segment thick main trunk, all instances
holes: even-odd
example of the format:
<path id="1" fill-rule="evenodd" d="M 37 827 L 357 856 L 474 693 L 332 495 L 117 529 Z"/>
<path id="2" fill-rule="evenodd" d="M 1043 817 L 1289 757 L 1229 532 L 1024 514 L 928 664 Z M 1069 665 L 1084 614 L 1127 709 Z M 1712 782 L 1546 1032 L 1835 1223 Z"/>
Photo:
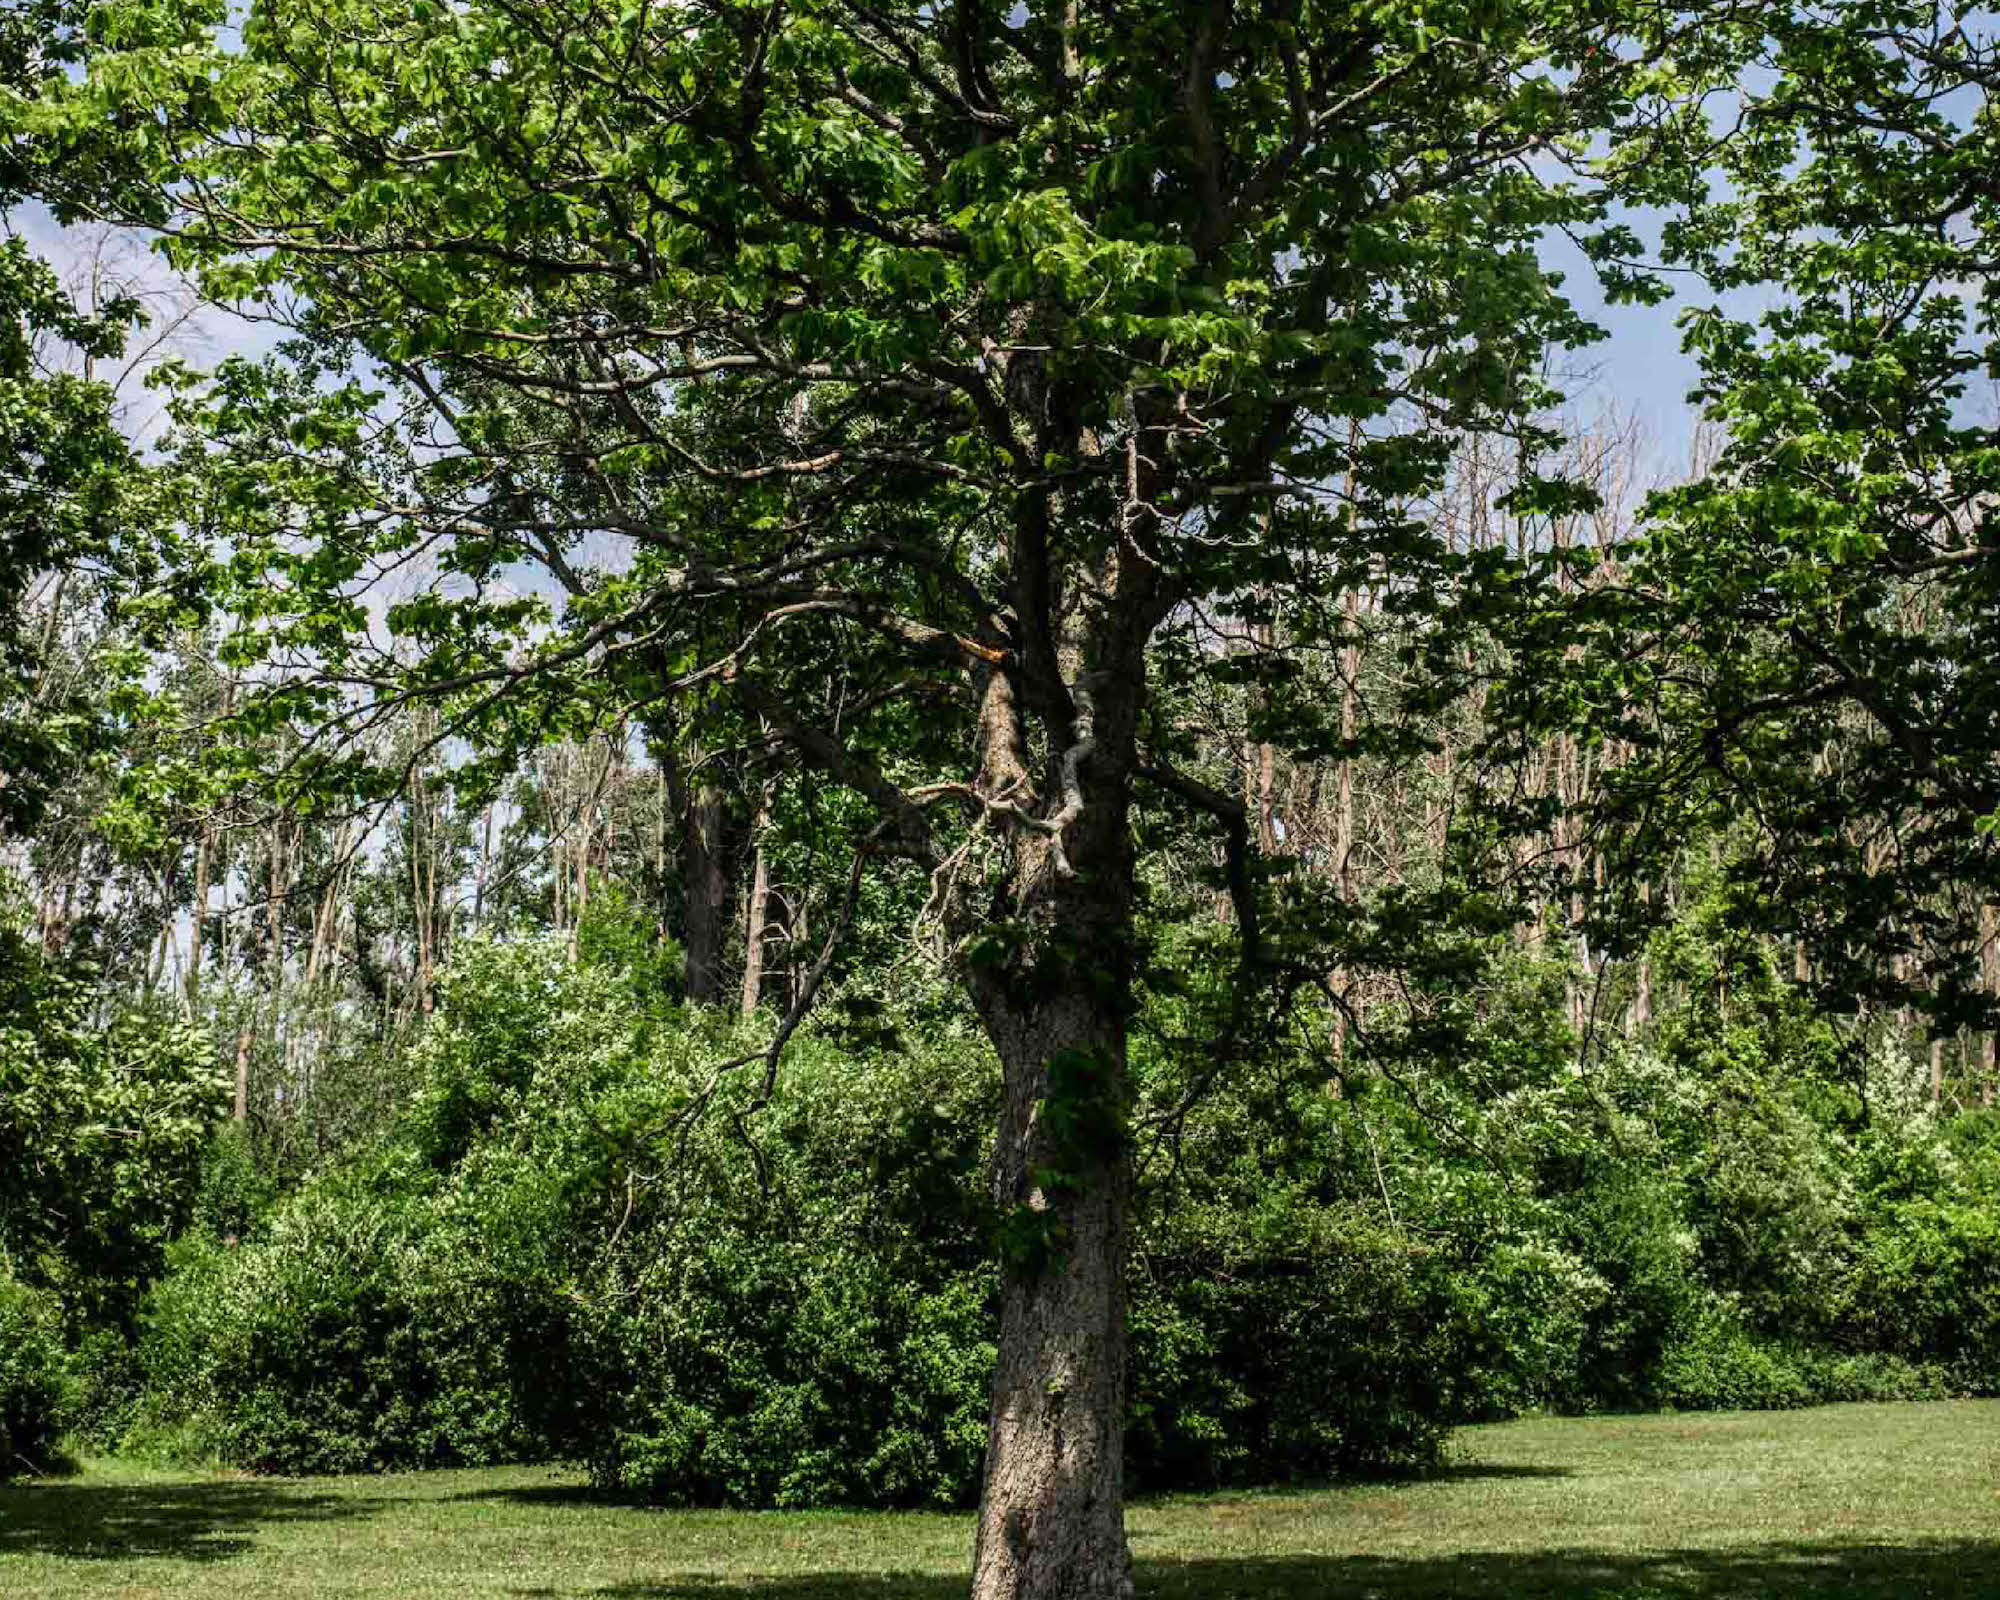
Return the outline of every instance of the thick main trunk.
<path id="1" fill-rule="evenodd" d="M 1137 884 L 1129 815 L 1147 690 L 1146 643 L 1165 613 L 1156 564 L 1121 536 L 1092 578 L 1093 601 L 1062 625 L 1050 581 L 1051 500 L 1024 497 L 1015 531 L 1017 667 L 979 676 L 979 793 L 1015 805 L 1036 796 L 1037 824 L 1011 829 L 1005 887 L 967 920 L 998 919 L 965 932 L 1004 933 L 1005 958 L 970 962 L 970 990 L 1002 1063 L 1004 1090 L 993 1168 L 1000 1257 L 1000 1328 L 974 1561 L 973 1600 L 1123 1600 L 1133 1592 L 1123 1513 L 1123 1434 L 1127 1352 L 1126 1260 L 1131 1192 L 1126 1038 L 1133 993 L 1133 914 Z M 1009 385 L 1035 390 L 1042 375 L 1032 362 L 1008 367 Z M 1047 736 L 1041 771 L 1031 757 L 1030 712 Z M 1075 419 L 1056 396 L 1042 414 Z M 1083 432 L 1052 421 L 1051 434 Z"/>
<path id="2" fill-rule="evenodd" d="M 1028 1013 L 988 1008 L 988 1024 L 1000 1049 L 1007 1083 L 995 1167 L 995 1197 L 1002 1210 L 1001 1325 L 975 1557 L 973 1600 L 1116 1600 L 1131 1593 L 1123 1520 L 1122 1456 L 1127 1344 L 1125 1269 L 1130 1183 L 1122 1137 L 1125 1057 L 1122 1020 L 1102 996 L 1081 990 L 1048 997 Z"/>

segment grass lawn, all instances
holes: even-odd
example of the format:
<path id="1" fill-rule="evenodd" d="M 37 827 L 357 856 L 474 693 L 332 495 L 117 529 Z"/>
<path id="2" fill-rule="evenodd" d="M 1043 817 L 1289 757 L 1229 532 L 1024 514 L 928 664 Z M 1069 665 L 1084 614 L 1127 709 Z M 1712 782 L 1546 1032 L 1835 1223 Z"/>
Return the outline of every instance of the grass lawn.
<path id="1" fill-rule="evenodd" d="M 1464 1431 L 1448 1476 L 1404 1485 L 1173 1498 L 1136 1505 L 1130 1519 L 1141 1594 L 1167 1600 L 1251 1600 L 1296 1595 L 1372 1600 L 1628 1597 L 1841 1597 L 1846 1600 L 2000 1597 L 2000 1401 L 1835 1408 L 1799 1413 L 1538 1420 Z M 510 1597 L 514 1600 L 724 1600 L 753 1593 L 783 1600 L 957 1600 L 969 1562 L 970 1521 L 962 1516 L 655 1512 L 591 1501 L 572 1472 L 526 1468 L 335 1480 L 264 1480 L 96 1464 L 72 1480 L 0 1487 L 0 1597 L 343 1600 L 347 1597 Z"/>

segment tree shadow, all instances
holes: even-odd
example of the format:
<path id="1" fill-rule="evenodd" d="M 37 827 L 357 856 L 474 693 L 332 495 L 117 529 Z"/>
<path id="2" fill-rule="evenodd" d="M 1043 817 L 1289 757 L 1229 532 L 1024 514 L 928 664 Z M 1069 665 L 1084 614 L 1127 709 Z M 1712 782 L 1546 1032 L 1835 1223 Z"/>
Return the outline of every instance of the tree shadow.
<path id="1" fill-rule="evenodd" d="M 561 1483 L 471 1490 L 442 1497 L 442 1503 L 501 1503 L 525 1506 L 606 1506 L 649 1510 L 657 1504 L 640 1495 L 604 1489 L 588 1483 Z"/>
<path id="2" fill-rule="evenodd" d="M 1558 1479 L 1576 1476 L 1570 1467 L 1523 1464 L 1471 1463 L 1445 1465 L 1416 1473 L 1293 1482 L 1269 1486 L 1204 1490 L 1141 1491 L 1132 1496 L 1131 1504 L 1164 1503 L 1195 1497 L 1207 1499 L 1220 1495 L 1235 1499 L 1263 1497 L 1281 1498 L 1316 1492 L 1379 1485 L 1401 1487 L 1412 1484 L 1505 1480 Z M 444 1498 L 450 1502 L 501 1502 L 527 1506 L 606 1506 L 652 1510 L 662 1505 L 639 1492 L 604 1488 L 588 1483 L 562 1483 L 472 1490 Z M 875 1508 L 838 1508 L 865 1512 Z M 971 1506 L 957 1508 L 969 1516 Z M 665 1509 L 687 1509 L 669 1504 Z"/>
<path id="3" fill-rule="evenodd" d="M 1962 1540 L 1895 1545 L 1787 1543 L 1734 1549 L 1617 1553 L 1582 1550 L 1531 1553 L 1479 1552 L 1443 1557 L 1309 1556 L 1178 1561 L 1140 1559 L 1136 1571 L 1139 1600 L 1527 1600 L 1832 1600 L 1987 1600 L 2000 1592 L 2000 1542 Z M 913 1574 L 826 1574 L 800 1577 L 668 1580 L 654 1584 L 621 1585 L 591 1591 L 594 1600 L 727 1600 L 755 1595 L 760 1600 L 962 1600 L 965 1579 Z M 523 1599 L 555 1590 L 512 1590 Z"/>
<path id="4" fill-rule="evenodd" d="M 49 1481 L 0 1488 L 0 1557 L 32 1554 L 84 1560 L 168 1559 L 207 1564 L 239 1557 L 253 1548 L 257 1529 L 274 1524 L 340 1520 L 372 1514 L 382 1502 L 363 1498 L 305 1493 L 276 1484 L 228 1481 L 188 1484 L 111 1486 L 84 1482 Z"/>
<path id="5" fill-rule="evenodd" d="M 1467 1462 L 1442 1466 L 1411 1481 L 1420 1482 L 1467 1482 L 1485 1480 L 1538 1480 L 1570 1478 L 1576 1476 L 1574 1469 L 1560 1466 Z"/>

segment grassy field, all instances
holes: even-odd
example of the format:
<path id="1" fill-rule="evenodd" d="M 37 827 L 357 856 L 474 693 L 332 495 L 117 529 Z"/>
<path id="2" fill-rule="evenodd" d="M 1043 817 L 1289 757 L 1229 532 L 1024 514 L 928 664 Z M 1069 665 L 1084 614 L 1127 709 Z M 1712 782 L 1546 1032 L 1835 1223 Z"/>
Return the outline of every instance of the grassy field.
<path id="1" fill-rule="evenodd" d="M 1293 1595 L 1375 1600 L 1626 1597 L 1826 1597 L 1850 1600 L 2000 1597 L 2000 1402 L 1838 1407 L 1804 1413 L 1531 1421 L 1465 1431 L 1447 1476 L 1404 1485 L 1178 1498 L 1138 1504 L 1130 1517 L 1141 1594 L 1168 1600 L 1254 1600 Z M 786 1600 L 956 1600 L 968 1560 L 968 1519 L 927 1515 L 685 1513 L 651 1511 L 591 1501 L 572 1473 L 532 1468 L 323 1481 L 180 1475 L 100 1462 L 73 1480 L 0 1487 L 0 1596 L 195 1600 L 512 1597 L 516 1600 L 724 1600 L 751 1593 Z"/>

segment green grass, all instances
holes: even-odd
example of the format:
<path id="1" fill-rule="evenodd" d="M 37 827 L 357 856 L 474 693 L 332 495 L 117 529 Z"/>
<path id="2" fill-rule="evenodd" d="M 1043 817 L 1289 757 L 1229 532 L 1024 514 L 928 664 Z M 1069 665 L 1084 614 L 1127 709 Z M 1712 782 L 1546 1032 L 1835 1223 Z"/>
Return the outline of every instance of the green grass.
<path id="1" fill-rule="evenodd" d="M 1403 1485 L 1175 1498 L 1138 1504 L 1130 1518 L 1141 1593 L 1167 1600 L 1254 1600 L 1295 1595 L 1357 1600 L 1648 1597 L 1670 1600 L 1840 1596 L 1844 1600 L 2000 1597 L 2000 1402 L 1835 1407 L 1804 1413 L 1540 1420 L 1465 1431 L 1447 1476 Z M 0 1596 L 196 1600 L 510 1597 L 514 1600 L 725 1600 L 751 1592 L 787 1600 L 956 1600 L 967 1568 L 970 1521 L 954 1516 L 649 1511 L 591 1501 L 572 1472 L 526 1469 L 286 1482 L 154 1471 L 98 1462 L 76 1479 L 0 1487 Z"/>

